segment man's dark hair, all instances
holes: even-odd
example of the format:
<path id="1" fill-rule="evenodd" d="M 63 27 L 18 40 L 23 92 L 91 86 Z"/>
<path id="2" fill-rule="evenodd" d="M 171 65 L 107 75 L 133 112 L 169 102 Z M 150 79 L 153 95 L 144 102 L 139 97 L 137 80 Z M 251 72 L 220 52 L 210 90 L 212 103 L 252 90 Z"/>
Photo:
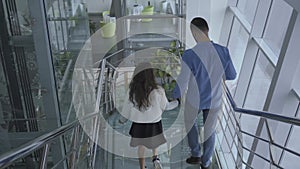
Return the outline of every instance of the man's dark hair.
<path id="1" fill-rule="evenodd" d="M 200 17 L 197 17 L 193 18 L 191 22 L 191 26 L 193 25 L 200 29 L 200 30 L 204 32 L 208 32 L 209 30 L 208 24 L 207 24 L 206 20 Z"/>

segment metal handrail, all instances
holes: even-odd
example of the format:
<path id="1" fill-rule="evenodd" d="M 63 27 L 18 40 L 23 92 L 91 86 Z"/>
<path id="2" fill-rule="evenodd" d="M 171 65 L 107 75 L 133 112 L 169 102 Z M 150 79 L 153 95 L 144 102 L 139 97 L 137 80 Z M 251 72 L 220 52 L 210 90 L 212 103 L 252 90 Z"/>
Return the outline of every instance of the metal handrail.
<path id="1" fill-rule="evenodd" d="M 94 112 L 88 114 L 83 117 L 65 125 L 60 127 L 33 140 L 21 146 L 11 150 L 7 152 L 0 156 L 0 168 L 4 168 L 9 166 L 13 164 L 17 160 L 25 157 L 39 149 L 44 147 L 43 154 L 40 164 L 41 169 L 46 166 L 47 162 L 47 154 L 49 151 L 49 147 L 52 142 L 56 139 L 68 132 L 68 131 L 75 130 L 81 125 L 81 123 L 92 118 L 96 118 L 95 122 L 98 121 L 99 109 L 102 104 L 100 104 L 101 100 L 102 92 L 102 86 L 104 74 L 103 74 L 106 66 L 112 66 L 103 58 L 101 67 L 102 73 L 100 79 L 98 82 L 98 89 L 97 93 L 96 104 Z M 99 124 L 95 123 L 96 129 L 95 127 L 94 135 L 96 136 L 94 141 L 97 143 L 98 137 L 97 133 L 99 130 Z M 92 165 L 95 165 L 95 153 L 92 160 Z M 73 151 L 69 154 L 72 155 L 72 159 L 75 157 Z M 96 153 L 97 146 L 94 145 L 93 149 Z M 75 139 L 79 136 L 75 134 L 73 135 Z M 70 164 L 73 169 L 75 164 Z M 72 146 L 76 146 L 74 142 Z M 106 103 L 106 100 L 101 103 Z M 75 162 L 74 160 L 70 163 Z"/>
<path id="2" fill-rule="evenodd" d="M 104 59 L 101 59 L 97 61 L 92 65 L 94 65 L 98 64 L 104 60 L 106 60 L 120 53 L 121 52 L 122 52 L 126 49 L 121 49 L 117 51 L 107 56 L 106 55 Z"/>
<path id="3" fill-rule="evenodd" d="M 279 115 L 277 114 L 273 114 L 269 112 L 263 111 L 253 110 L 241 108 L 237 107 L 237 106 L 227 86 L 225 86 L 225 92 L 227 96 L 234 111 L 237 112 L 250 115 L 263 117 L 269 119 L 277 121 L 286 123 L 295 125 L 300 126 L 300 119 L 298 118 L 291 117 Z"/>
<path id="4" fill-rule="evenodd" d="M 296 156 L 300 157 L 300 153 L 279 144 L 274 141 L 272 134 L 267 119 L 268 119 L 287 124 L 298 126 L 300 126 L 300 119 L 297 118 L 284 116 L 276 114 L 272 114 L 268 112 L 262 111 L 251 110 L 237 107 L 237 106 L 228 88 L 224 82 L 223 86 L 225 93 L 223 98 L 225 103 L 225 108 L 224 113 L 229 114 L 223 123 L 222 123 L 220 118 L 220 126 L 221 130 L 224 135 L 219 138 L 223 139 L 227 142 L 221 143 L 220 147 L 221 153 L 224 146 L 229 146 L 231 156 L 234 160 L 233 162 L 237 169 L 242 164 L 249 168 L 253 168 L 250 163 L 249 165 L 243 158 L 243 151 L 239 150 L 245 150 L 260 158 L 268 163 L 272 166 L 279 168 L 284 168 L 278 164 L 280 163 L 274 160 L 272 148 L 273 146 L 276 147 L 282 151 L 288 152 Z M 260 117 L 265 119 L 267 135 L 268 139 L 249 133 L 242 129 L 239 119 L 240 118 L 233 113 L 238 113 L 248 115 Z M 253 138 L 265 142 L 270 146 L 268 151 L 270 156 L 269 159 L 257 152 L 246 147 L 242 138 L 242 134 L 246 135 Z M 236 147 L 237 152 L 236 156 L 232 150 L 232 146 Z M 223 153 L 225 156 L 225 161 L 224 165 L 228 166 L 226 155 Z M 218 159 L 221 155 L 216 151 Z M 224 133 L 228 132 L 229 135 Z M 237 137 L 237 140 L 233 139 Z M 227 127 L 230 125 L 231 127 Z"/>
<path id="5" fill-rule="evenodd" d="M 68 124 L 56 129 L 37 138 L 29 142 L 6 153 L 0 156 L 0 168 L 4 168 L 10 165 L 15 161 L 22 158 L 27 156 L 27 155 L 47 144 L 52 140 L 53 140 L 74 128 L 78 125 L 80 125 L 80 121 L 84 121 L 91 118 L 92 117 L 98 115 L 98 112 L 94 112 L 94 113 L 87 115 L 81 119 L 80 120 L 76 120 Z"/>

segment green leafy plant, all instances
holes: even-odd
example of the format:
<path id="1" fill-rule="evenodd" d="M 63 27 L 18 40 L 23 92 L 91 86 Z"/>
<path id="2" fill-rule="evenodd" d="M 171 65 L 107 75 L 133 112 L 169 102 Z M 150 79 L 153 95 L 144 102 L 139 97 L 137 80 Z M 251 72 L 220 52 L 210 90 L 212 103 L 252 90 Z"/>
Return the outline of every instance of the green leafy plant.
<path id="1" fill-rule="evenodd" d="M 176 81 L 174 78 L 178 76 L 180 72 L 180 57 L 183 51 L 182 48 L 178 48 L 175 40 L 170 43 L 170 47 L 168 50 L 158 49 L 157 49 L 156 53 L 156 57 L 153 59 L 152 64 L 156 65 L 157 68 L 154 72 L 159 84 L 165 89 L 167 97 L 171 99 L 171 94 L 176 85 Z"/>
<path id="2" fill-rule="evenodd" d="M 58 78 L 59 79 L 61 80 L 66 70 L 69 60 L 73 58 L 72 57 L 71 52 L 67 51 L 63 51 L 65 52 L 61 52 L 54 55 L 55 61 L 55 67 Z"/>

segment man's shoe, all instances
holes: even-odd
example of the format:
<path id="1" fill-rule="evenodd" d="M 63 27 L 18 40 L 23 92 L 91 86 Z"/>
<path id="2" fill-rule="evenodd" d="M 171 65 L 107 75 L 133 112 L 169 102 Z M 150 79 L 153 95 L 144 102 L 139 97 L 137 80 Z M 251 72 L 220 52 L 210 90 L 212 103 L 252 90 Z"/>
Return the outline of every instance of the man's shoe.
<path id="1" fill-rule="evenodd" d="M 194 157 L 192 156 L 186 159 L 186 163 L 193 164 L 201 164 L 201 157 Z"/>
<path id="2" fill-rule="evenodd" d="M 206 166 L 208 167 L 206 167 L 201 164 L 201 169 L 211 169 L 211 167 L 210 166 L 212 165 Z"/>

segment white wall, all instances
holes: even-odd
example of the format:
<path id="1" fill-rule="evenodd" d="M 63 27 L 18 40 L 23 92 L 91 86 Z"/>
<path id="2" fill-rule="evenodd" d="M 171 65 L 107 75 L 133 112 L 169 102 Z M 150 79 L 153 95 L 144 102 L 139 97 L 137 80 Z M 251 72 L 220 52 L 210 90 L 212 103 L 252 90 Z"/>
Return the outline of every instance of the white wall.
<path id="1" fill-rule="evenodd" d="M 110 10 L 112 0 L 86 0 L 87 7 L 88 9 L 88 13 L 100 13 L 107 10 Z"/>
<path id="2" fill-rule="evenodd" d="M 218 42 L 220 37 L 224 18 L 226 9 L 227 8 L 228 0 L 211 0 L 211 11 L 210 26 L 210 38 L 216 42 Z"/>

